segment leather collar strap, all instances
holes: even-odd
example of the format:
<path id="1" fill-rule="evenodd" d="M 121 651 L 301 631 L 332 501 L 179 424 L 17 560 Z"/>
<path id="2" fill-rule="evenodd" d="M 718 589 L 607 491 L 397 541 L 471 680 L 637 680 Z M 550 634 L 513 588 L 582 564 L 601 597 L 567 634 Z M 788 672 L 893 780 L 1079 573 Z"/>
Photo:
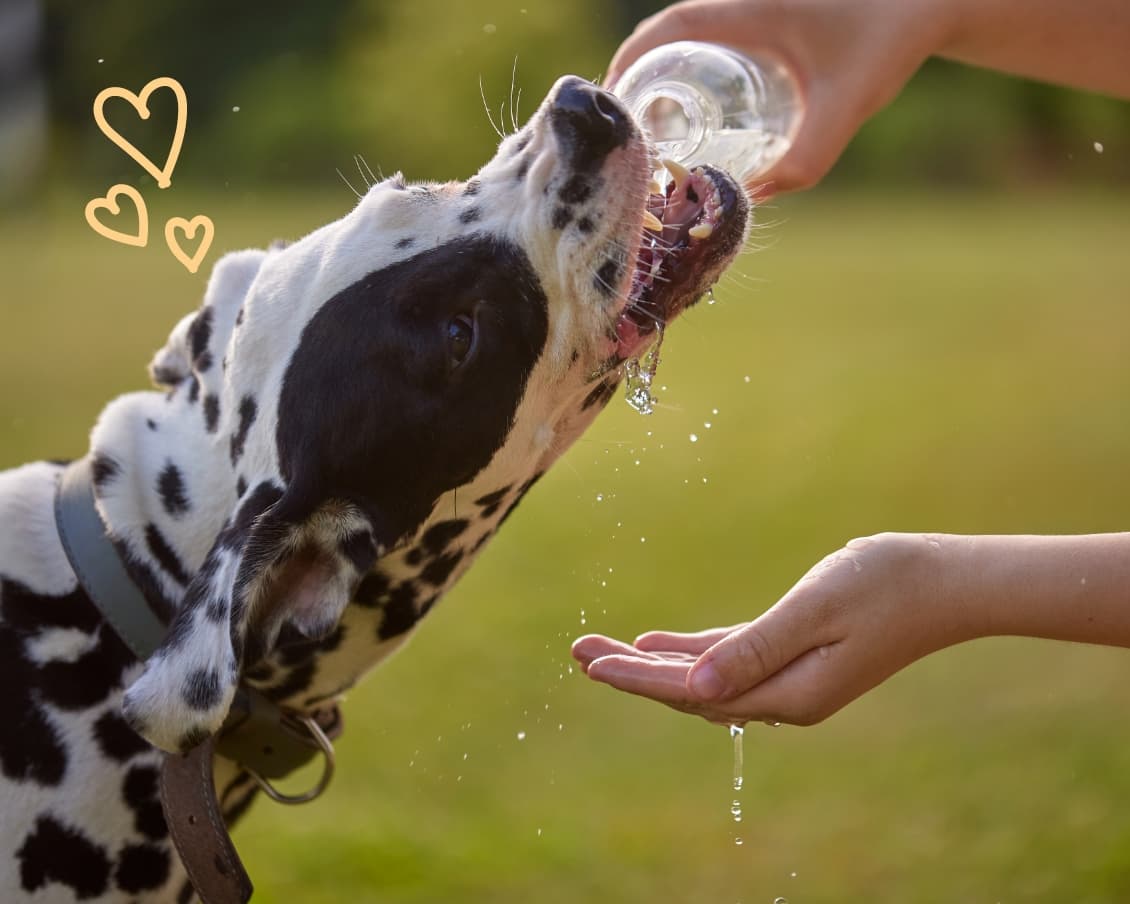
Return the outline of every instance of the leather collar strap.
<path id="1" fill-rule="evenodd" d="M 212 773 L 213 754 L 229 759 L 250 771 L 259 783 L 271 792 L 264 778 L 281 778 L 313 759 L 321 748 L 310 730 L 303 730 L 303 723 L 254 690 L 241 685 L 220 734 L 184 755 L 166 755 L 161 772 L 161 799 L 169 830 L 192 883 L 204 904 L 243 904 L 251 897 L 252 885 L 229 836 L 218 805 Z M 91 459 L 89 455 L 67 466 L 61 477 L 55 499 L 56 522 L 65 553 L 87 595 L 139 660 L 145 660 L 157 649 L 167 630 L 129 575 L 111 541 L 94 502 Z M 329 739 L 341 734 L 342 718 L 335 705 L 312 715 Z M 331 764 L 324 737 L 322 748 Z"/>

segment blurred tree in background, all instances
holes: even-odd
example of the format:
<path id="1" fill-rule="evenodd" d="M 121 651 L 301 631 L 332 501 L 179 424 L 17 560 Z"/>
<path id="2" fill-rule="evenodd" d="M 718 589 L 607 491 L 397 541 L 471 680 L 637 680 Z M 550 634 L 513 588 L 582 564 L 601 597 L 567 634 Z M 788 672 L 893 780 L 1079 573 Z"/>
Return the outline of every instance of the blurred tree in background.
<path id="1" fill-rule="evenodd" d="M 137 180 L 136 168 L 98 134 L 91 117 L 91 99 L 106 85 L 138 89 L 154 76 L 173 75 L 185 85 L 190 104 L 190 128 L 178 175 L 182 180 L 245 184 L 326 183 L 336 168 L 353 171 L 353 154 L 362 153 L 375 169 L 403 170 L 410 179 L 466 177 L 487 159 L 495 142 L 480 96 L 480 85 L 496 122 L 510 129 L 511 71 L 522 121 L 561 73 L 599 77 L 618 41 L 642 18 L 663 5 L 649 0 L 525 0 L 461 3 L 450 0 L 321 0 L 317 3 L 207 0 L 139 4 L 131 0 L 80 3 L 51 0 L 46 3 L 42 61 L 48 79 L 51 151 L 47 175 L 98 183 L 109 178 Z M 1073 182 L 1130 180 L 1130 104 L 932 60 L 893 107 L 866 127 L 833 174 L 833 182 L 883 186 L 923 182 L 955 187 L 1042 181 L 1069 174 Z M 169 113 L 155 100 L 155 120 Z"/>

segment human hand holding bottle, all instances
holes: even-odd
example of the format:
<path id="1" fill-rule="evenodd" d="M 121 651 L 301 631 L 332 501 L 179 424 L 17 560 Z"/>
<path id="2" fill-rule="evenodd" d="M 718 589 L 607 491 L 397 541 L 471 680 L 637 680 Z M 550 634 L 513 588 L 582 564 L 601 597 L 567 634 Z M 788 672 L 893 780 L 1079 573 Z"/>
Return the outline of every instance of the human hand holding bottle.
<path id="1" fill-rule="evenodd" d="M 612 87 L 628 66 L 649 49 L 675 41 L 692 40 L 724 44 L 751 55 L 765 54 L 780 59 L 799 82 L 806 115 L 787 155 L 767 173 L 759 175 L 748 187 L 760 195 L 811 187 L 826 174 L 863 123 L 894 99 L 921 64 L 933 55 L 1130 98 L 1130 67 L 1125 64 L 1126 47 L 1130 46 L 1130 5 L 1123 0 L 1082 0 L 1067 5 L 1060 0 L 789 0 L 684 0 L 643 21 L 615 54 L 605 82 Z"/>

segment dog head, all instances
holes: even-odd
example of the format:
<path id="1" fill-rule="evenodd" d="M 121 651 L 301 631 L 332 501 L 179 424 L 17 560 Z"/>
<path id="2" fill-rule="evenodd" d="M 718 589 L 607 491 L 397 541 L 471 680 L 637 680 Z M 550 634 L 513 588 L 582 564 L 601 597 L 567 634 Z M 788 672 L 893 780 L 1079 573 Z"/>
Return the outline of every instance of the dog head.
<path id="1" fill-rule="evenodd" d="M 437 513 L 505 487 L 525 490 L 572 442 L 612 396 L 627 360 L 717 279 L 744 241 L 749 203 L 730 176 L 710 170 L 682 171 L 659 192 L 651 182 L 655 162 L 637 125 L 616 98 L 579 78 L 561 79 L 525 128 L 504 140 L 495 157 L 469 182 L 410 187 L 398 175 L 374 185 L 347 216 L 282 249 L 229 255 L 216 265 L 202 311 L 180 323 L 152 365 L 154 378 L 179 393 L 200 395 L 204 427 L 220 455 L 212 479 L 238 499 L 185 592 L 165 642 L 127 693 L 124 710 L 135 728 L 160 748 L 184 750 L 221 726 L 243 669 L 271 649 L 284 623 L 309 637 L 322 637 L 336 626 L 359 581 L 381 556 L 436 526 Z"/>

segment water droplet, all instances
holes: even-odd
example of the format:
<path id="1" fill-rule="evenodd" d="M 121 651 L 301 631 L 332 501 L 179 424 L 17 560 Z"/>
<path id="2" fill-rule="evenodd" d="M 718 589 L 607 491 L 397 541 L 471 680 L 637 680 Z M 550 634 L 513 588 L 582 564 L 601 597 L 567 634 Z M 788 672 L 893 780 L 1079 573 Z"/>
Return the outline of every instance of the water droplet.
<path id="1" fill-rule="evenodd" d="M 660 350 L 663 340 L 663 330 L 659 329 L 656 335 L 656 340 L 646 353 L 642 359 L 630 359 L 624 363 L 626 395 L 627 404 L 641 414 L 650 416 L 659 400 L 650 392 L 660 359 Z"/>
<path id="2" fill-rule="evenodd" d="M 580 613 L 580 624 L 585 626 L 586 622 L 585 610 L 581 608 Z"/>
<path id="3" fill-rule="evenodd" d="M 704 426 L 707 430 L 712 428 L 712 423 L 708 421 L 704 422 Z"/>
<path id="4" fill-rule="evenodd" d="M 519 731 L 517 734 L 517 740 L 522 741 L 526 738 L 526 731 Z"/>
<path id="5" fill-rule="evenodd" d="M 1101 154 L 1104 152 L 1104 146 L 1101 142 L 1095 141 L 1093 145 L 1094 149 L 1095 149 L 1096 153 Z"/>
<path id="6" fill-rule="evenodd" d="M 494 34 L 497 30 L 497 25 L 488 23 L 483 26 L 483 31 L 487 34 Z"/>
<path id="7" fill-rule="evenodd" d="M 739 836 L 735 836 L 734 841 L 735 845 L 740 847 L 743 843 L 743 839 Z"/>
<path id="8" fill-rule="evenodd" d="M 232 112 L 236 112 L 236 113 L 240 112 L 241 108 L 241 107 L 237 105 L 232 107 Z"/>
<path id="9" fill-rule="evenodd" d="M 742 818 L 742 808 L 740 800 L 734 799 L 731 806 L 731 814 L 735 822 L 740 822 Z"/>
<path id="10" fill-rule="evenodd" d="M 104 58 L 100 58 L 96 61 L 100 64 L 104 63 Z"/>
<path id="11" fill-rule="evenodd" d="M 745 377 L 744 375 L 744 381 L 747 385 L 748 384 L 752 381 L 751 380 L 750 376 L 746 375 Z"/>
<path id="12" fill-rule="evenodd" d="M 468 759 L 469 755 L 470 754 L 465 752 L 462 757 L 465 762 Z"/>
<path id="13" fill-rule="evenodd" d="M 691 443 L 696 443 L 698 440 L 698 436 L 694 433 L 690 433 L 689 438 Z"/>
<path id="14" fill-rule="evenodd" d="M 642 537 L 641 535 L 640 542 L 642 543 L 646 543 L 646 537 Z"/>
<path id="15" fill-rule="evenodd" d="M 603 501 L 604 497 L 603 494 L 598 493 L 597 495 L 596 493 L 596 500 L 598 503 Z"/>
<path id="16" fill-rule="evenodd" d="M 778 897 L 774 899 L 773 904 L 788 904 L 787 898 L 782 897 Z"/>
<path id="17" fill-rule="evenodd" d="M 541 838 L 542 832 L 542 828 L 538 827 L 540 828 L 537 828 L 537 836 Z M 525 10 L 522 11 L 525 12 Z"/>
<path id="18" fill-rule="evenodd" d="M 797 873 L 796 871 L 792 871 L 790 874 L 791 879 L 792 878 L 796 878 L 797 877 Z"/>
<path id="19" fill-rule="evenodd" d="M 719 409 L 715 408 L 712 409 L 712 414 L 716 416 L 719 414 Z"/>

